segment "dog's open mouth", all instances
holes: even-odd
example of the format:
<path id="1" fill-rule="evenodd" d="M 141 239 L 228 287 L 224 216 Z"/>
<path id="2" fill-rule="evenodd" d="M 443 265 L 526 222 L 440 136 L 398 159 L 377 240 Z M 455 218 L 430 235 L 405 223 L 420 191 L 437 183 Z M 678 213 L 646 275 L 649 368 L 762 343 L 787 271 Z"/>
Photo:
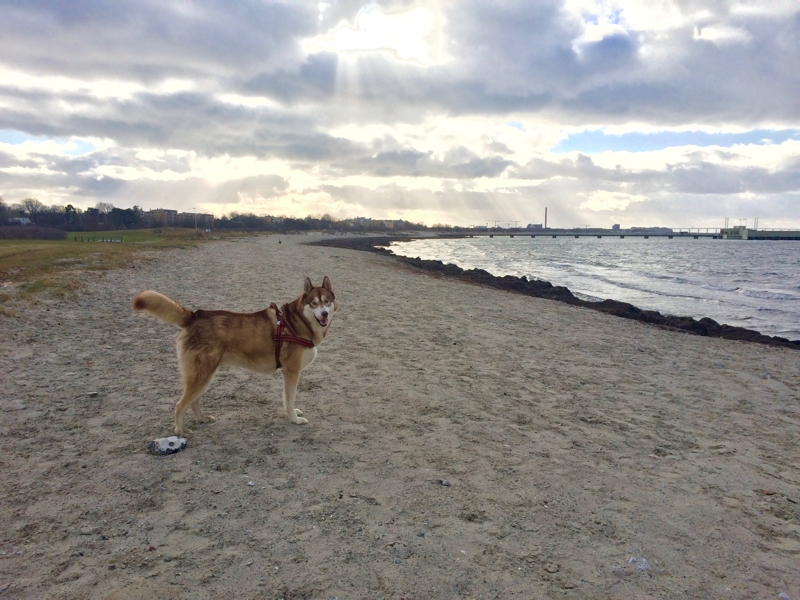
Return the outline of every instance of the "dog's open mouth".
<path id="1" fill-rule="evenodd" d="M 316 317 L 316 318 L 318 322 L 322 327 L 326 327 L 328 324 L 328 318 L 326 317 Z"/>

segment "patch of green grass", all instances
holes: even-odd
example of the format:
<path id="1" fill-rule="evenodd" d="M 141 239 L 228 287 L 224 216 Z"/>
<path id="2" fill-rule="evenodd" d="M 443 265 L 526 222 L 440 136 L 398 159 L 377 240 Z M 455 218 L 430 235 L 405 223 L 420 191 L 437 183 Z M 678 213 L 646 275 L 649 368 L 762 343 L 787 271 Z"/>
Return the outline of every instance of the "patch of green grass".
<path id="1" fill-rule="evenodd" d="M 125 267 L 140 256 L 142 250 L 192 247 L 211 239 L 217 239 L 233 235 L 216 232 L 208 235 L 201 229 L 164 229 L 136 230 L 68 233 L 67 239 L 54 241 L 32 240 L 0 240 L 0 304 L 22 296 L 28 297 L 41 292 L 62 295 L 72 292 L 80 286 L 80 277 L 88 272 L 95 272 Z M 82 237 L 86 239 L 123 239 L 122 243 L 74 241 Z"/>
<path id="2" fill-rule="evenodd" d="M 132 243 L 163 244 L 173 242 L 188 242 L 205 239 L 212 237 L 216 238 L 221 235 L 217 232 L 207 234 L 202 230 L 175 228 L 159 228 L 157 229 L 149 229 L 85 232 L 68 232 L 66 241 L 85 240 L 93 240 L 110 239 L 117 240 L 122 239 L 124 243 Z"/>

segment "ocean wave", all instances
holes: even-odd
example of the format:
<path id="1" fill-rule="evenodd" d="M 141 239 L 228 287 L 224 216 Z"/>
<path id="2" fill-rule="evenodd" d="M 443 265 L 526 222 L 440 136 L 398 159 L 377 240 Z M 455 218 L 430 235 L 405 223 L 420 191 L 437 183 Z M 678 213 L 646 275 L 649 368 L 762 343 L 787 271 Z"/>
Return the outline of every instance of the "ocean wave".
<path id="1" fill-rule="evenodd" d="M 769 335 L 772 335 L 786 338 L 790 340 L 796 340 L 800 339 L 800 330 L 796 329 L 773 329 Z"/>
<path id="2" fill-rule="evenodd" d="M 703 289 L 706 289 L 713 292 L 726 292 L 731 293 L 739 291 L 741 289 L 738 287 L 732 287 L 710 284 L 702 284 L 699 286 Z"/>
<path id="3" fill-rule="evenodd" d="M 572 263 L 568 263 L 549 261 L 544 264 L 544 267 L 556 269 L 561 270 L 572 271 L 576 269 L 576 265 Z"/>
<path id="4" fill-rule="evenodd" d="M 742 290 L 741 293 L 748 297 L 760 299 L 779 300 L 800 300 L 800 297 L 794 294 L 765 290 Z"/>
<path id="5" fill-rule="evenodd" d="M 660 280 L 675 280 L 675 275 L 661 274 L 648 271 L 633 271 L 633 274 L 644 277 L 649 279 Z"/>
<path id="6" fill-rule="evenodd" d="M 601 302 L 605 300 L 604 298 L 580 292 L 573 291 L 573 295 L 582 300 L 589 302 Z"/>
<path id="7" fill-rule="evenodd" d="M 590 277 L 590 278 L 607 284 L 619 288 L 657 296 L 695 300 L 707 300 L 710 298 L 686 293 L 690 290 L 683 290 L 679 293 L 657 288 L 650 287 L 632 282 L 627 282 L 615 279 L 611 279 L 606 277 Z"/>

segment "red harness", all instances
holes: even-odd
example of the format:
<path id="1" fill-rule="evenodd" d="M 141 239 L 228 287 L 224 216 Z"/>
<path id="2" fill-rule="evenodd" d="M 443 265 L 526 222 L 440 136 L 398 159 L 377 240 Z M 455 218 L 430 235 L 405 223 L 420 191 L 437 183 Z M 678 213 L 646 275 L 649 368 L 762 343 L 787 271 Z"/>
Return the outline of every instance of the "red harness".
<path id="1" fill-rule="evenodd" d="M 296 343 L 307 348 L 314 348 L 314 342 L 298 337 L 275 303 L 271 303 L 270 306 L 276 313 L 277 325 L 277 332 L 273 339 L 275 343 L 275 355 L 277 368 L 281 369 L 280 354 L 281 347 L 283 342 L 289 342 Z M 288 334 L 283 334 L 284 328 L 287 330 Z"/>

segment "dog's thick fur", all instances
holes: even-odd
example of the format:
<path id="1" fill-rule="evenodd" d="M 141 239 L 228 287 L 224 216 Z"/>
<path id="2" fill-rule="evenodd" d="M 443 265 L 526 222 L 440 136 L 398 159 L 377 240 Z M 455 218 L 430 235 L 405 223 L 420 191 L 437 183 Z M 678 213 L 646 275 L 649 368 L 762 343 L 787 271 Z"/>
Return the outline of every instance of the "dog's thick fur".
<path id="1" fill-rule="evenodd" d="M 232 365 L 263 373 L 274 373 L 278 368 L 274 340 L 278 327 L 275 309 L 269 308 L 253 313 L 203 310 L 191 311 L 163 295 L 153 291 L 144 291 L 133 299 L 133 309 L 150 313 L 161 320 L 182 327 L 176 343 L 183 381 L 183 393 L 175 408 L 175 433 L 180 436 L 191 432 L 184 425 L 185 412 L 191 407 L 199 423 L 215 421 L 214 417 L 203 413 L 200 407 L 200 398 L 219 366 Z M 319 345 L 327 334 L 333 315 L 338 308 L 329 278 L 325 276 L 322 286 L 316 287 L 306 277 L 303 294 L 292 302 L 284 304 L 280 310 L 298 337 L 313 342 L 314 346 L 309 348 L 296 343 L 283 341 L 279 359 L 284 381 L 284 411 L 293 423 L 302 424 L 308 422 L 294 405 L 300 372 L 314 360 Z"/>

